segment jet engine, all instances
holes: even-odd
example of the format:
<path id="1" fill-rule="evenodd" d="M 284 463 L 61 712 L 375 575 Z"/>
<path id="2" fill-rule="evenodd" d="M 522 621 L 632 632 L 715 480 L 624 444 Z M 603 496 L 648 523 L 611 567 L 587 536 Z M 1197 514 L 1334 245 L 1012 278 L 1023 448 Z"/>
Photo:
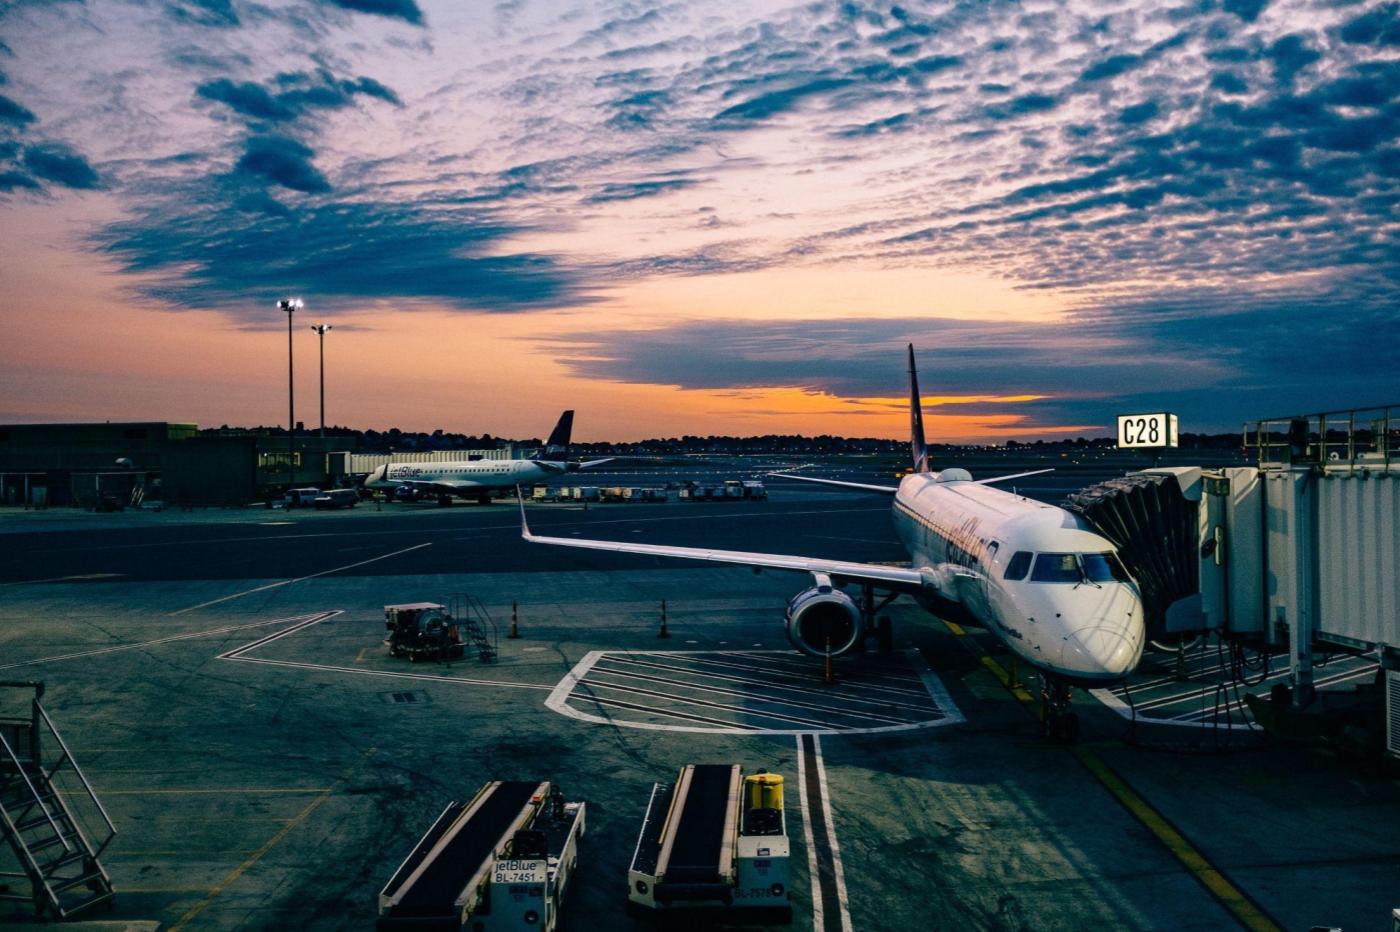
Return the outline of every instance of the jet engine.
<path id="1" fill-rule="evenodd" d="M 832 656 L 844 654 L 857 645 L 865 634 L 862 613 L 855 600 L 844 592 L 833 588 L 830 582 L 819 577 L 818 585 L 797 594 L 788 603 L 786 615 L 786 633 L 791 643 L 801 651 L 814 656 L 825 656 L 829 650 Z"/>

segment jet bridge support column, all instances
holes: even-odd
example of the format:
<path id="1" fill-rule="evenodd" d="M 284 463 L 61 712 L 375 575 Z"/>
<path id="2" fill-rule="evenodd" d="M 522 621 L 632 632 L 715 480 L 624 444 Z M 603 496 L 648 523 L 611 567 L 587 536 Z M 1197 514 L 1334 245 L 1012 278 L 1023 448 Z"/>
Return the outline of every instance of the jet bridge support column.
<path id="1" fill-rule="evenodd" d="M 1309 705 L 1314 698 L 1313 647 L 1318 609 L 1317 565 L 1318 479 L 1308 468 L 1296 468 L 1263 472 L 1269 575 L 1264 582 L 1272 599 L 1272 622 L 1286 631 L 1292 682 L 1292 704 L 1299 708 Z"/>

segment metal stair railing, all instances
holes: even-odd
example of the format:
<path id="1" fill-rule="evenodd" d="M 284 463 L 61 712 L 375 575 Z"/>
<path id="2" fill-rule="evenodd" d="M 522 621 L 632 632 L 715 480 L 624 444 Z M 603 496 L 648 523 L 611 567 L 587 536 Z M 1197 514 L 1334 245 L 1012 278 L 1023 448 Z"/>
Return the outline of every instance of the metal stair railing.
<path id="1" fill-rule="evenodd" d="M 34 705 L 35 709 L 62 751 L 62 755 L 52 768 L 44 774 L 45 782 L 52 784 L 53 777 L 66 763 L 72 768 L 88 798 L 94 805 L 107 829 L 107 835 L 96 848 L 92 846 L 76 819 L 72 819 L 73 825 L 84 845 L 95 860 L 116 835 L 116 829 L 107 811 L 93 789 L 88 779 L 45 710 L 36 698 Z"/>
<path id="2" fill-rule="evenodd" d="M 0 748 L 5 753 L 0 762 L 8 769 L 11 765 L 23 784 L 11 778 L 0 782 L 0 824 L 3 828 L 5 837 L 18 857 L 24 870 L 20 872 L 0 871 L 0 876 L 30 882 L 35 892 L 28 896 L 11 893 L 6 889 L 0 889 L 0 900 L 29 901 L 36 899 L 41 888 L 50 902 L 58 902 L 58 895 L 48 884 L 41 863 L 25 841 L 20 826 L 24 821 L 24 816 L 38 804 L 49 824 L 68 852 L 72 850 L 26 770 L 24 763 L 4 735 L 0 732 Z M 12 817 L 3 799 L 13 786 L 22 786 L 28 790 L 33 802 L 27 803 L 17 817 Z"/>
<path id="3" fill-rule="evenodd" d="M 453 616 L 466 630 L 469 639 L 476 651 L 479 659 L 485 662 L 494 661 L 498 653 L 497 627 L 482 603 L 470 594 L 461 593 L 453 597 Z"/>
<path id="4" fill-rule="evenodd" d="M 32 901 L 40 918 L 48 911 L 60 920 L 99 903 L 110 903 L 114 894 L 110 877 L 98 857 L 116 835 L 115 825 L 40 700 L 44 684 L 5 682 L 1 686 L 35 689 L 28 719 L 0 718 L 0 724 L 11 726 L 13 743 L 0 728 L 0 827 L 24 872 L 2 871 L 0 877 L 28 879 L 31 895 L 24 896 L 0 887 L 0 900 Z M 95 847 L 70 802 L 81 799 L 84 792 L 99 813 L 106 835 Z M 65 766 L 70 767 L 81 787 L 81 794 L 62 788 L 55 779 Z M 61 753 L 50 767 L 43 761 L 44 728 Z M 87 893 L 76 901 L 64 895 L 86 885 Z M 28 756 L 15 746 L 27 736 Z M 56 856 L 42 854 L 62 845 Z M 37 830 L 53 832 L 47 836 L 30 834 Z M 75 864 L 79 873 L 63 873 Z"/>

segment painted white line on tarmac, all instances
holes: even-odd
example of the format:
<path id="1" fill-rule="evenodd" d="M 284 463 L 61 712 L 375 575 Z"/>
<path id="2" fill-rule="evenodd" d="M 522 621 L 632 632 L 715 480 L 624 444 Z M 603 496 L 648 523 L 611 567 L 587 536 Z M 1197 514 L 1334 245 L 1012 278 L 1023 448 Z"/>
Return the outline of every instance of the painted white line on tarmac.
<path id="1" fill-rule="evenodd" d="M 798 752 L 800 796 L 804 825 L 804 836 L 807 843 L 815 930 L 821 932 L 834 928 L 840 932 L 852 932 L 844 873 L 830 805 L 831 798 L 827 782 L 819 735 L 810 734 L 797 737 Z M 820 831 L 816 828 L 812 809 L 821 813 Z"/>
<path id="2" fill-rule="evenodd" d="M 812 823 L 806 790 L 806 756 L 802 736 L 797 736 L 797 758 L 799 797 L 799 806 L 802 818 L 804 841 L 807 854 L 809 877 L 812 889 L 811 902 L 814 932 L 821 932 L 825 929 L 823 898 L 821 894 L 817 858 L 812 829 Z"/>
<path id="3" fill-rule="evenodd" d="M 213 636 L 246 629 L 282 623 L 303 621 L 312 616 L 300 615 L 283 618 L 198 631 L 135 643 L 125 644 L 64 654 L 0 665 L 0 670 L 29 665 L 62 661 L 138 649 L 172 642 Z M 314 613 L 319 617 L 325 613 Z"/>
<path id="4" fill-rule="evenodd" d="M 469 685 L 484 685 L 539 690 L 550 690 L 551 686 L 435 675 L 372 670 L 304 662 L 277 660 L 246 656 L 250 652 L 282 638 L 296 633 L 342 613 L 337 610 L 318 614 L 286 629 L 258 639 L 219 655 L 216 659 L 300 669 L 354 674 L 362 676 L 372 676 Z"/>
<path id="5" fill-rule="evenodd" d="M 1261 731 L 1261 726 L 1251 720 L 1238 723 L 1200 720 L 1201 716 L 1217 715 L 1240 710 L 1246 706 L 1243 700 L 1231 701 L 1217 707 L 1197 708 L 1171 718 L 1156 717 L 1142 714 L 1145 707 L 1141 705 L 1133 706 L 1124 701 L 1115 689 L 1095 689 L 1088 692 L 1123 718 L 1145 724 L 1220 730 Z M 1373 673 L 1377 666 L 1373 664 L 1325 677 L 1314 682 L 1316 686 L 1335 684 Z M 1289 675 L 1289 668 L 1283 667 L 1266 677 L 1261 683 L 1280 682 Z M 1217 688 L 1212 687 L 1203 691 L 1184 693 L 1176 701 L 1198 700 Z M 1173 704 L 1168 701 L 1154 703 L 1146 709 Z M 1260 687 L 1255 686 L 1243 690 L 1249 692 Z M 1230 688 L 1231 684 L 1222 684 L 1224 688 Z"/>
<path id="6" fill-rule="evenodd" d="M 169 613 L 168 617 L 176 616 L 238 598 L 294 583 L 324 576 L 376 562 L 431 546 L 432 542 L 426 542 L 354 563 L 291 579 L 276 582 L 225 596 Z"/>
<path id="7" fill-rule="evenodd" d="M 828 787 L 824 761 L 821 751 L 820 736 L 815 734 L 811 736 L 815 751 L 818 779 L 823 799 L 823 806 L 840 906 L 840 919 L 843 932 L 852 932 L 852 925 L 848 909 L 848 897 L 837 837 L 835 831 L 830 801 L 831 795 Z"/>
<path id="8" fill-rule="evenodd" d="M 89 582 L 124 578 L 126 574 L 117 573 L 97 572 L 99 573 L 80 574 L 34 580 L 25 580 L 0 583 L 0 586 L 19 586 L 39 584 L 67 582 Z"/>
<path id="9" fill-rule="evenodd" d="M 600 661 L 610 661 L 630 655 L 670 655 L 683 659 L 692 654 L 743 656 L 760 652 L 739 650 L 673 651 L 600 651 L 589 651 L 552 689 L 544 704 L 549 709 L 568 718 L 588 723 L 645 730 L 705 734 L 790 735 L 841 734 L 878 734 L 926 729 L 964 722 L 965 718 L 931 670 L 917 671 L 926 686 L 933 685 L 928 692 L 938 708 L 919 708 L 922 713 L 938 716 L 932 719 L 889 725 L 862 727 L 826 726 L 806 728 L 764 728 L 735 723 L 721 727 L 678 725 L 610 718 L 583 711 L 569 704 L 578 685 L 589 686 L 586 678 Z M 653 664 L 660 669 L 723 680 L 742 679 L 728 674 L 717 674 Z M 841 694 L 767 684 L 770 688 L 824 695 L 835 700 L 865 701 Z M 702 688 L 681 678 L 671 681 L 682 688 Z M 577 700 L 582 703 L 599 702 L 597 698 L 580 695 Z M 665 716 L 664 708 L 648 708 L 650 712 Z M 781 705 L 782 698 L 762 700 Z M 881 700 L 881 704 L 903 705 Z M 599 668 L 598 673 L 614 672 Z"/>
<path id="10" fill-rule="evenodd" d="M 944 723 L 949 724 L 966 722 L 965 717 L 929 664 L 926 657 L 916 648 L 909 648 L 904 652 L 925 688 L 945 717 Z"/>
<path id="11" fill-rule="evenodd" d="M 280 631 L 264 636 L 246 644 L 217 655 L 217 659 L 239 659 L 242 654 L 292 634 L 342 613 L 342 609 L 318 614 Z"/>
<path id="12" fill-rule="evenodd" d="M 221 658 L 238 662 L 260 664 L 316 671 L 334 672 L 376 677 L 410 679 L 445 684 L 479 685 L 534 690 L 550 690 L 554 687 L 544 685 L 421 674 L 380 671 L 337 666 L 240 656 L 241 657 Z"/>

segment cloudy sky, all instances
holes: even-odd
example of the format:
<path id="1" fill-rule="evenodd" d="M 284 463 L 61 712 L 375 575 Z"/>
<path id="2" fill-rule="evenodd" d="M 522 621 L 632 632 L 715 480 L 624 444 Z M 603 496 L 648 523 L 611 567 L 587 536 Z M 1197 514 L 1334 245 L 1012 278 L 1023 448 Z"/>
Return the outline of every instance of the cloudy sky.
<path id="1" fill-rule="evenodd" d="M 316 343 L 308 325 L 325 321 L 330 423 L 539 436 L 570 405 L 584 439 L 706 433 L 818 432 L 902 436 L 903 344 L 916 345 L 935 439 L 1104 434 L 1121 411 L 1175 410 L 1184 430 L 1233 430 L 1246 418 L 1396 401 L 1400 378 L 1400 4 L 1293 0 L 1166 2 L 639 2 L 276 0 L 0 1 L 0 421 L 163 419 L 239 425 L 286 423 L 286 319 L 274 302 L 295 293 L 308 305 L 295 321 L 298 418 L 315 424 Z"/>

